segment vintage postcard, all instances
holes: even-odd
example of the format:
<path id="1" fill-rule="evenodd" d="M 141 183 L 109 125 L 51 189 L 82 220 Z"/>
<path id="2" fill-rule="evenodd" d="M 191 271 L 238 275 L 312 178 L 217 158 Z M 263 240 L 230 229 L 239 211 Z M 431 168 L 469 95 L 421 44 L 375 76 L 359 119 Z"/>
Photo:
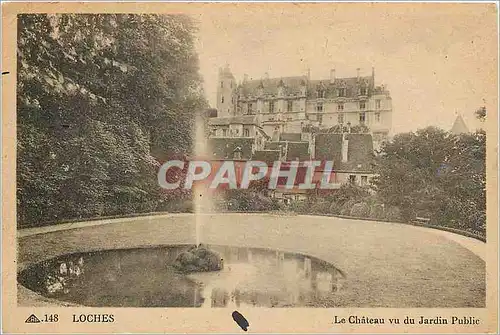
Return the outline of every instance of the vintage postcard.
<path id="1" fill-rule="evenodd" d="M 91 3 L 8 3 L 2 3 L 2 330 L 6 333 L 47 334 L 142 333 L 498 333 L 498 8 L 496 3 Z"/>

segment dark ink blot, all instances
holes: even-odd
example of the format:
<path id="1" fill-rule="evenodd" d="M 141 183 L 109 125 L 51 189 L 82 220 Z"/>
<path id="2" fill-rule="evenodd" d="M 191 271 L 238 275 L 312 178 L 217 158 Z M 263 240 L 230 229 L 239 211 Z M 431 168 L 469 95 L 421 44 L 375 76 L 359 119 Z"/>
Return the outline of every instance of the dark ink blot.
<path id="1" fill-rule="evenodd" d="M 2 72 L 2 75 L 5 75 L 11 73 L 7 71 L 6 72 Z"/>
<path id="2" fill-rule="evenodd" d="M 242 314 L 237 311 L 234 311 L 232 314 L 233 320 L 246 332 L 249 326 L 249 323 Z"/>

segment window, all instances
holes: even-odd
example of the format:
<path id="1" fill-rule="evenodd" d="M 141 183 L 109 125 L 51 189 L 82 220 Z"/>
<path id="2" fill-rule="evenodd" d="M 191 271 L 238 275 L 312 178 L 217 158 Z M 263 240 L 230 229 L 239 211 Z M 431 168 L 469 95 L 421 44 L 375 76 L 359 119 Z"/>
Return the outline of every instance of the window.
<path id="1" fill-rule="evenodd" d="M 248 105 L 248 114 L 253 114 L 253 105 L 254 104 L 250 103 Z"/>
<path id="2" fill-rule="evenodd" d="M 380 109 L 381 107 L 381 101 L 382 100 L 379 99 L 375 100 L 375 107 L 376 109 Z"/>
<path id="3" fill-rule="evenodd" d="M 359 102 L 359 107 L 362 111 L 363 110 L 367 107 L 366 106 L 365 102 Z"/>
<path id="4" fill-rule="evenodd" d="M 223 81 L 220 82 L 220 87 L 223 88 Z"/>
<path id="5" fill-rule="evenodd" d="M 356 175 L 349 175 L 349 181 L 351 184 L 355 184 L 356 182 Z"/>
<path id="6" fill-rule="evenodd" d="M 376 112 L 375 115 L 375 120 L 376 122 L 380 122 L 381 119 L 380 112 Z"/>
<path id="7" fill-rule="evenodd" d="M 318 114 L 317 117 L 317 121 L 320 123 L 318 124 L 322 124 L 322 116 L 324 115 Z"/>
<path id="8" fill-rule="evenodd" d="M 344 88 L 339 88 L 338 91 L 338 96 L 341 97 L 345 97 L 346 95 L 346 89 Z"/>
<path id="9" fill-rule="evenodd" d="M 337 105 L 337 110 L 342 111 L 344 110 L 344 104 L 340 103 L 338 104 Z"/>
<path id="10" fill-rule="evenodd" d="M 323 104 L 321 103 L 317 103 L 316 110 L 318 112 L 323 112 Z"/>
<path id="11" fill-rule="evenodd" d="M 293 110 L 293 102 L 294 101 L 290 100 L 287 102 L 287 111 L 290 112 Z"/>
<path id="12" fill-rule="evenodd" d="M 367 94 L 367 89 L 364 87 L 360 89 L 360 95 L 362 96 L 366 96 Z"/>
<path id="13" fill-rule="evenodd" d="M 274 113 L 274 103 L 275 102 L 271 101 L 269 103 L 269 111 L 270 113 Z"/>
<path id="14" fill-rule="evenodd" d="M 320 98 L 324 98 L 325 96 L 325 91 L 323 90 L 318 90 L 317 93 L 317 97 Z"/>
<path id="15" fill-rule="evenodd" d="M 227 129 L 223 129 L 222 131 L 223 137 L 227 137 Z"/>
<path id="16" fill-rule="evenodd" d="M 222 96 L 221 99 L 221 103 L 224 103 L 224 96 Z"/>
<path id="17" fill-rule="evenodd" d="M 365 186 L 368 184 L 368 180 L 367 178 L 369 177 L 365 176 L 361 176 L 361 186 Z"/>
<path id="18" fill-rule="evenodd" d="M 360 112 L 362 113 L 359 113 L 359 121 L 360 123 L 364 123 L 366 120 L 366 116 L 364 112 Z"/>
<path id="19" fill-rule="evenodd" d="M 250 133 L 249 129 L 244 129 L 243 134 L 244 137 L 250 137 Z"/>
<path id="20" fill-rule="evenodd" d="M 344 115 L 343 113 L 339 113 L 337 119 L 337 120 L 339 124 L 343 124 L 344 120 Z"/>

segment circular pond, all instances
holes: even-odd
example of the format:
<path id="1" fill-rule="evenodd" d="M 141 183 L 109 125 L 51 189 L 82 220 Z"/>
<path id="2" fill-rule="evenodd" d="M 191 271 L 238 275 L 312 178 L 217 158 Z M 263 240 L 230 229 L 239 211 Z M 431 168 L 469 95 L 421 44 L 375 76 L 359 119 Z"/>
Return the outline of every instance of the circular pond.
<path id="1" fill-rule="evenodd" d="M 85 306 L 112 307 L 230 307 L 251 306 L 274 307 L 295 307 L 308 306 L 335 307 L 336 296 L 342 294 L 345 277 L 343 273 L 327 262 L 305 255 L 260 248 L 244 248 L 214 245 L 206 246 L 221 257 L 222 269 L 218 271 L 182 273 L 175 265 L 179 255 L 193 247 L 184 245 L 151 248 L 112 250 L 65 255 L 30 266 L 21 272 L 18 277 L 22 285 L 44 296 Z"/>

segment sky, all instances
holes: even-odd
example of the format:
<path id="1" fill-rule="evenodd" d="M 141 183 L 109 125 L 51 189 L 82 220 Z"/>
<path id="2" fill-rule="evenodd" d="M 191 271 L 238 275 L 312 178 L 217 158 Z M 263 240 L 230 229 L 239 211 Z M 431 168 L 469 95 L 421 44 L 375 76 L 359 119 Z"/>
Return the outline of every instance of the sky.
<path id="1" fill-rule="evenodd" d="M 198 22 L 197 48 L 206 96 L 211 106 L 215 107 L 218 69 L 227 63 L 238 81 L 247 73 L 251 79 L 260 79 L 267 71 L 270 77 L 302 75 L 310 69 L 311 79 L 329 79 L 330 69 L 335 68 L 337 77 L 356 76 L 356 68 L 361 68 L 361 75 L 370 75 L 374 66 L 376 85 L 384 84 L 390 90 L 393 101 L 393 133 L 411 131 L 433 124 L 449 131 L 457 114 L 461 114 L 470 130 L 477 128 L 478 122 L 474 117 L 474 111 L 482 105 L 491 111 L 497 110 L 497 48 L 496 5 L 488 4 L 437 4 L 382 3 L 256 4 L 201 4 L 191 13 Z"/>

